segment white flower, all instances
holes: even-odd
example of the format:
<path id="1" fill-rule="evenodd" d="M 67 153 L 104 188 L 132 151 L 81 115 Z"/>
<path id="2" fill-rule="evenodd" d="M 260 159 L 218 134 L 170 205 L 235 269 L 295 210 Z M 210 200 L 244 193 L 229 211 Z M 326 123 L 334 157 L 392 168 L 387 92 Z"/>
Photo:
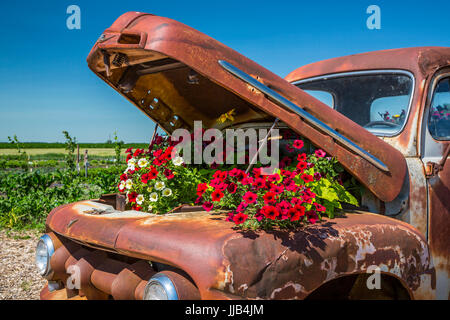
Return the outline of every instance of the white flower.
<path id="1" fill-rule="evenodd" d="M 150 201 L 155 202 L 158 200 L 158 194 L 155 192 L 154 192 L 150 194 Z"/>
<path id="2" fill-rule="evenodd" d="M 134 158 L 130 158 L 127 163 L 129 166 L 132 165 L 134 166 L 136 163 L 136 159 Z"/>
<path id="3" fill-rule="evenodd" d="M 119 187 L 119 191 L 123 191 L 125 188 L 125 181 L 122 180 L 120 183 L 118 189 Z"/>
<path id="4" fill-rule="evenodd" d="M 149 205 L 148 207 L 148 211 L 151 212 L 152 212 L 153 206 Z"/>
<path id="5" fill-rule="evenodd" d="M 141 158 L 138 162 L 139 167 L 143 168 L 147 166 L 148 164 L 148 160 L 144 158 Z"/>
<path id="6" fill-rule="evenodd" d="M 140 205 L 144 202 L 144 196 L 141 194 L 139 194 L 136 198 L 136 202 L 139 206 Z"/>
<path id="7" fill-rule="evenodd" d="M 172 195 L 172 190 L 169 188 L 167 188 L 163 190 L 162 193 L 163 196 L 168 197 Z"/>
<path id="8" fill-rule="evenodd" d="M 128 166 L 124 173 L 127 173 L 129 171 L 134 171 L 135 169 L 135 165 L 133 164 L 128 164 Z"/>
<path id="9" fill-rule="evenodd" d="M 160 190 L 164 189 L 165 185 L 166 184 L 162 181 L 157 181 L 155 184 L 155 188 L 156 190 Z"/>
<path id="10" fill-rule="evenodd" d="M 182 157 L 178 156 L 176 157 L 172 160 L 172 161 L 175 166 L 179 166 L 184 163 L 184 161 Z"/>
<path id="11" fill-rule="evenodd" d="M 131 179 L 127 179 L 129 180 L 126 180 L 125 185 L 126 189 L 131 189 L 133 184 L 132 180 Z"/>

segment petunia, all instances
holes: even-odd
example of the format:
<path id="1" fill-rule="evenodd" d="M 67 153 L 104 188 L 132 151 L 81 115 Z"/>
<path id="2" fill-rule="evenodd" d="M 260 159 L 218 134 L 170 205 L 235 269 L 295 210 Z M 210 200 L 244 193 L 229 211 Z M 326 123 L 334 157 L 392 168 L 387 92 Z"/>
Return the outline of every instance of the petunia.
<path id="1" fill-rule="evenodd" d="M 264 206 L 262 209 L 262 211 L 265 217 L 269 219 L 274 220 L 280 215 L 280 212 L 273 206 Z"/>
<path id="2" fill-rule="evenodd" d="M 173 159 L 172 160 L 172 161 L 175 166 L 179 166 L 184 163 L 184 161 L 182 157 L 178 156 Z"/>
<path id="3" fill-rule="evenodd" d="M 159 191 L 165 188 L 165 183 L 162 181 L 157 181 L 155 184 L 155 189 Z"/>
<path id="4" fill-rule="evenodd" d="M 238 186 L 234 183 L 230 183 L 227 187 L 227 191 L 231 194 L 232 194 L 236 193 L 237 187 Z"/>
<path id="5" fill-rule="evenodd" d="M 307 163 L 302 161 L 298 162 L 298 163 L 296 167 L 300 172 L 303 172 L 307 167 Z"/>
<path id="6" fill-rule="evenodd" d="M 312 175 L 307 174 L 303 174 L 301 177 L 302 180 L 306 183 L 312 182 L 314 180 Z"/>
<path id="7" fill-rule="evenodd" d="M 315 224 L 319 219 L 318 215 L 317 214 L 314 210 L 310 210 L 306 212 L 306 214 L 307 218 L 310 223 Z"/>
<path id="8" fill-rule="evenodd" d="M 247 219 L 248 217 L 249 216 L 245 214 L 240 212 L 241 213 L 239 213 L 235 215 L 234 214 L 233 220 L 237 226 L 238 225 L 244 223 Z"/>
<path id="9" fill-rule="evenodd" d="M 167 188 L 163 190 L 162 193 L 163 196 L 168 197 L 172 195 L 172 190 L 169 188 Z"/>
<path id="10" fill-rule="evenodd" d="M 268 191 L 270 192 L 267 192 L 263 197 L 265 205 L 266 204 L 270 204 L 274 203 L 276 198 L 275 197 L 275 193 Z"/>
<path id="11" fill-rule="evenodd" d="M 174 174 L 173 173 L 170 169 L 166 168 L 163 173 L 164 173 L 165 177 L 170 180 L 170 179 L 174 178 Z"/>
<path id="12" fill-rule="evenodd" d="M 143 168 L 147 166 L 148 164 L 148 160 L 145 158 L 141 158 L 140 160 L 139 158 L 138 165 L 139 167 Z"/>
<path id="13" fill-rule="evenodd" d="M 154 192 L 150 194 L 150 198 L 149 198 L 151 202 L 155 202 L 158 201 L 158 194 L 155 192 Z"/>
<path id="14" fill-rule="evenodd" d="M 208 212 L 212 210 L 213 208 L 213 204 L 210 202 L 205 202 L 202 206 L 204 210 Z"/>
<path id="15" fill-rule="evenodd" d="M 199 185 L 198 183 L 197 190 L 197 195 L 199 196 L 203 195 L 203 194 L 208 188 L 207 184 L 205 183 L 200 183 Z"/>
<path id="16" fill-rule="evenodd" d="M 322 158 L 326 156 L 326 153 L 321 149 L 317 149 L 316 151 L 315 149 L 315 153 L 318 158 Z"/>
<path id="17" fill-rule="evenodd" d="M 129 180 L 126 180 L 125 185 L 126 189 L 128 189 L 128 190 L 132 188 L 133 184 L 132 180 L 131 179 L 127 179 Z"/>
<path id="18" fill-rule="evenodd" d="M 247 204 L 251 204 L 256 202 L 257 198 L 257 195 L 254 193 L 250 191 L 249 191 L 244 194 L 243 199 Z"/>
<path id="19" fill-rule="evenodd" d="M 224 194 L 219 190 L 215 190 L 211 195 L 211 197 L 212 201 L 217 202 L 218 202 L 223 198 Z"/>
<path id="20" fill-rule="evenodd" d="M 301 140 L 295 140 L 293 143 L 293 147 L 297 149 L 302 149 L 304 145 L 304 142 Z"/>
<path id="21" fill-rule="evenodd" d="M 136 202 L 139 206 L 140 205 L 144 202 L 144 196 L 141 194 L 139 194 L 136 198 Z"/>
<path id="22" fill-rule="evenodd" d="M 297 155 L 297 160 L 300 161 L 306 161 L 307 157 L 305 153 L 302 153 Z"/>

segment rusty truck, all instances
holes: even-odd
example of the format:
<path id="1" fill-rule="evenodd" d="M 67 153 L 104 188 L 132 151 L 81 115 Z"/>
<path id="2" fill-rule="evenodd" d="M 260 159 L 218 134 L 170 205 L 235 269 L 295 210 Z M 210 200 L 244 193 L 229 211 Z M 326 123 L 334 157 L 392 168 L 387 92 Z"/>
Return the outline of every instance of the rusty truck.
<path id="1" fill-rule="evenodd" d="M 46 220 L 46 233 L 40 238 L 37 248 L 37 262 L 41 275 L 49 280 L 41 292 L 41 299 L 385 299 L 449 299 L 450 251 L 450 164 L 446 163 L 450 149 L 450 48 L 440 47 L 405 48 L 364 53 L 317 62 L 296 69 L 283 79 L 209 36 L 172 19 L 139 12 L 127 12 L 101 34 L 87 58 L 89 69 L 169 134 L 179 127 L 192 130 L 194 120 L 201 120 L 207 128 L 232 105 L 235 110 L 235 124 L 263 127 L 277 119 L 289 129 L 306 138 L 332 156 L 364 187 L 360 207 L 346 210 L 345 215 L 293 231 L 257 231 L 248 233 L 235 229 L 223 216 L 187 207 L 177 212 L 161 215 L 125 209 L 122 194 L 105 195 L 100 198 L 63 205 L 52 210 Z M 368 278 L 376 268 L 381 279 L 380 288 L 368 288 Z M 78 286 L 71 275 L 78 269 Z"/>

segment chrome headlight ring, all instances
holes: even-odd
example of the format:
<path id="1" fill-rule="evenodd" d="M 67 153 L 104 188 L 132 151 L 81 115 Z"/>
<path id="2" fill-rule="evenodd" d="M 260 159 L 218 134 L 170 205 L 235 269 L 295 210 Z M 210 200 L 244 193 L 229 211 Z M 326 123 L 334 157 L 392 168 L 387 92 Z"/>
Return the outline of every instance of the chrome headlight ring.
<path id="1" fill-rule="evenodd" d="M 143 300 L 179 300 L 179 298 L 174 284 L 170 278 L 166 275 L 161 273 L 157 273 L 149 280 L 145 287 L 143 298 Z"/>
<path id="2" fill-rule="evenodd" d="M 50 278 L 53 274 L 53 270 L 51 269 L 50 262 L 50 257 L 54 254 L 55 250 L 53 242 L 51 238 L 48 234 L 45 234 L 39 238 L 36 249 L 35 261 L 41 275 L 46 278 Z"/>

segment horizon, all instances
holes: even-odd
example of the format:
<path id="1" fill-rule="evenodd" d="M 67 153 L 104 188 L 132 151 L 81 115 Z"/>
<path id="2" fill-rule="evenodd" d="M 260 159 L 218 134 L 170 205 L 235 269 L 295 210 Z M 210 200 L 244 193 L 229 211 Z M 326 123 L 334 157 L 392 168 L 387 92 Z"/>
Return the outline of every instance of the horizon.
<path id="1" fill-rule="evenodd" d="M 408 1 L 356 1 L 336 2 L 328 0 L 319 2 L 295 1 L 280 2 L 277 6 L 261 1 L 229 1 L 226 6 L 219 2 L 201 1 L 194 4 L 178 0 L 169 4 L 141 2 L 125 3 L 116 0 L 92 2 L 82 0 L 78 1 L 51 1 L 25 4 L 14 2 L 5 3 L 0 14 L 3 42 L 8 44 L 8 50 L 1 50 L 0 71 L 3 76 L 0 81 L 0 140 L 7 142 L 7 137 L 16 134 L 20 141 L 49 143 L 64 142 L 63 130 L 84 143 L 103 143 L 117 131 L 118 138 L 126 143 L 147 143 L 153 132 L 155 123 L 90 71 L 86 62 L 86 57 L 100 34 L 112 24 L 120 15 L 128 11 L 141 11 L 171 18 L 186 24 L 208 35 L 282 77 L 300 66 L 326 59 L 365 52 L 406 47 L 433 46 L 450 46 L 450 40 L 446 34 L 447 26 L 447 13 L 450 8 L 450 2 L 434 2 L 426 4 Z M 81 12 L 81 30 L 69 30 L 66 25 L 68 5 L 79 5 Z M 367 28 L 366 21 L 370 15 L 365 12 L 372 3 L 381 8 L 381 30 L 371 30 Z"/>

